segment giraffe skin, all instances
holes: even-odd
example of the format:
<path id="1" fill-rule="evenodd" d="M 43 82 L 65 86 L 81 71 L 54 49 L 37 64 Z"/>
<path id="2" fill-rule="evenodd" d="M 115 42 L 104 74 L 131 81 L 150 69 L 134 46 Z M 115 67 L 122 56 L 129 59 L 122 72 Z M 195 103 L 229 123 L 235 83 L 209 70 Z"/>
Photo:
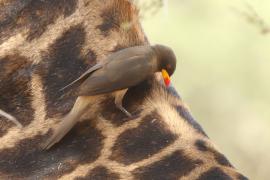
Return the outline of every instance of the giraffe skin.
<path id="1" fill-rule="evenodd" d="M 216 179 L 227 180 L 234 179 L 243 180 L 247 178 L 240 173 L 214 145 L 200 126 L 193 118 L 189 110 L 177 93 L 173 88 L 165 88 L 161 82 L 159 74 L 130 89 L 124 99 L 124 106 L 135 116 L 129 119 L 115 107 L 112 95 L 108 94 L 99 97 L 82 117 L 79 122 L 63 140 L 48 151 L 42 151 L 41 146 L 52 134 L 60 119 L 69 112 L 75 101 L 74 92 L 70 89 L 63 91 L 58 90 L 78 77 L 87 69 L 100 62 L 111 53 L 120 49 L 137 45 L 145 45 L 149 43 L 140 24 L 137 10 L 132 1 L 123 0 L 3 0 L 0 3 L 0 108 L 16 117 L 24 127 L 20 129 L 14 124 L 0 116 L 0 179 L 139 179 L 160 179 L 164 180 L 185 179 Z"/>

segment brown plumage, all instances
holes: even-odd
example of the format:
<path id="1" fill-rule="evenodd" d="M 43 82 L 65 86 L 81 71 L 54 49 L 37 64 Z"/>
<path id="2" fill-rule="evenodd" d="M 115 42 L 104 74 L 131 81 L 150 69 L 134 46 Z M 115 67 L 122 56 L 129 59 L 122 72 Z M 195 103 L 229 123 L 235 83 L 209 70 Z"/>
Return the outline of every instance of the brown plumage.
<path id="1" fill-rule="evenodd" d="M 77 79 L 67 86 L 63 88 L 71 87 L 75 84 L 79 84 L 79 88 L 75 90 L 78 97 L 72 109 L 62 120 L 62 121 L 55 131 L 52 137 L 44 144 L 43 148 L 48 149 L 64 137 L 64 136 L 76 123 L 79 118 L 80 118 L 91 103 L 92 99 L 95 95 L 99 95 L 112 92 L 115 97 L 115 105 L 124 113 L 131 118 L 131 114 L 122 106 L 122 101 L 125 94 L 129 88 L 136 85 L 145 80 L 156 72 L 166 71 L 171 76 L 175 70 L 176 66 L 176 58 L 172 50 L 168 47 L 161 45 L 156 45 L 154 46 L 137 46 L 128 48 L 115 52 L 108 57 L 103 64 L 98 64 L 92 67 Z"/>

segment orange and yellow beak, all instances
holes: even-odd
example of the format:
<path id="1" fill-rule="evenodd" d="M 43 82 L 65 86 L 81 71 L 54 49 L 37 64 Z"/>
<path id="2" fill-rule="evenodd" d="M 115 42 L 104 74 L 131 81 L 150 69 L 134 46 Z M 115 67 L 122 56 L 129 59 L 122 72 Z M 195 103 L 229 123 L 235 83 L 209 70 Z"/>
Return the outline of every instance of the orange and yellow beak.
<path id="1" fill-rule="evenodd" d="M 169 86 L 171 81 L 170 78 L 170 77 L 167 71 L 163 69 L 162 70 L 162 74 L 164 82 L 167 88 Z"/>

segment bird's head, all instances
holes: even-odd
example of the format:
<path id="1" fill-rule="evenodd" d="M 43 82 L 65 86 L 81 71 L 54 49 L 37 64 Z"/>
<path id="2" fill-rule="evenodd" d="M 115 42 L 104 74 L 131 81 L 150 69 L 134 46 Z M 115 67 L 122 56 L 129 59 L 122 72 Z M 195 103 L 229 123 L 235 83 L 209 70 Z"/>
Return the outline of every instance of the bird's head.
<path id="1" fill-rule="evenodd" d="M 157 56 L 158 70 L 162 72 L 162 75 L 164 79 L 165 84 L 168 86 L 170 82 L 170 77 L 174 72 L 176 68 L 176 57 L 172 49 L 166 46 L 162 45 L 156 45 L 154 46 L 153 47 L 154 51 L 155 51 Z"/>

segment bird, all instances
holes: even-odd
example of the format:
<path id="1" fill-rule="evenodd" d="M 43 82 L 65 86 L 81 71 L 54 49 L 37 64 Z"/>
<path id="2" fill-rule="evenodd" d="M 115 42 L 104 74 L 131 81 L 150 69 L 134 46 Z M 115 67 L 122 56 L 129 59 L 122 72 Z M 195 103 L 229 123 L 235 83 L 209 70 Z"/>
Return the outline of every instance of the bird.
<path id="1" fill-rule="evenodd" d="M 79 86 L 75 88 L 75 95 L 77 98 L 70 112 L 62 118 L 60 124 L 56 129 L 53 134 L 42 146 L 43 149 L 50 149 L 54 144 L 58 142 L 68 133 L 78 120 L 93 102 L 93 98 L 103 94 L 112 93 L 115 99 L 114 101 L 117 108 L 127 115 L 129 117 L 133 117 L 122 105 L 122 101 L 126 93 L 129 88 L 137 85 L 153 75 L 157 72 L 161 72 L 166 86 L 169 86 L 170 82 L 170 77 L 174 72 L 176 68 L 176 57 L 172 49 L 167 46 L 158 44 L 156 45 L 146 45 L 129 47 L 112 53 L 102 62 L 95 65 L 90 68 L 78 78 L 60 90 L 73 87 L 76 83 Z"/>

